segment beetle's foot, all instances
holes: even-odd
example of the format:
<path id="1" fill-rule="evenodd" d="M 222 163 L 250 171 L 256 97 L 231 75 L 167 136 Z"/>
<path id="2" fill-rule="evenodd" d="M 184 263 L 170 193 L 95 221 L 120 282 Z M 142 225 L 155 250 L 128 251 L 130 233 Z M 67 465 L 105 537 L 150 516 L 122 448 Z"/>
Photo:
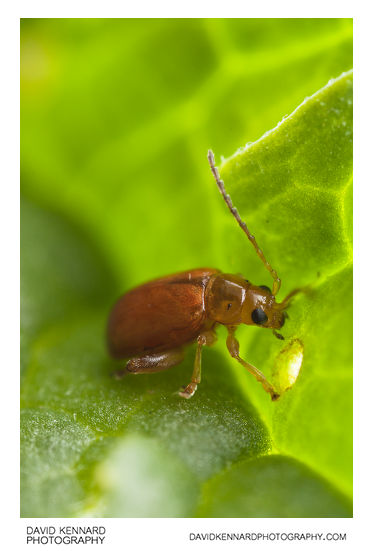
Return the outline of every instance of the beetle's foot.
<path id="1" fill-rule="evenodd" d="M 197 389 L 197 384 L 195 383 L 190 383 L 186 386 L 181 388 L 178 393 L 180 397 L 187 398 L 185 399 L 190 399 L 194 394 Z"/>
<path id="2" fill-rule="evenodd" d="M 128 370 L 125 368 L 114 371 L 114 372 L 111 373 L 112 378 L 113 378 L 116 380 L 121 380 L 124 376 L 128 374 Z"/>
<path id="3" fill-rule="evenodd" d="M 272 401 L 278 401 L 281 396 L 280 394 L 274 391 L 271 392 L 271 397 Z"/>

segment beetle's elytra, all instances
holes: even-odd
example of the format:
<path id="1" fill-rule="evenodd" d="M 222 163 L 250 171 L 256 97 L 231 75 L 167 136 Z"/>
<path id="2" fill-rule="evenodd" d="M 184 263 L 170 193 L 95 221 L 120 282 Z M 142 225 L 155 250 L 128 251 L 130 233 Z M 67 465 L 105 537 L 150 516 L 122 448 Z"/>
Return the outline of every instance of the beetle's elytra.
<path id="1" fill-rule="evenodd" d="M 206 268 L 197 269 L 161 278 L 142 285 L 124 294 L 113 307 L 109 317 L 107 334 L 109 351 L 113 357 L 128 360 L 124 368 L 116 373 L 119 378 L 127 373 L 147 373 L 161 371 L 179 364 L 183 360 L 185 346 L 197 341 L 197 348 L 191 382 L 179 391 L 180 397 L 189 398 L 193 396 L 201 379 L 201 350 L 204 345 L 211 346 L 216 340 L 215 330 L 218 324 L 224 325 L 228 332 L 226 343 L 229 353 L 251 373 L 252 373 L 274 400 L 279 399 L 279 394 L 260 371 L 239 356 L 239 342 L 235 337 L 235 330 L 239 324 L 254 325 L 272 329 L 277 338 L 283 338 L 276 330 L 283 326 L 286 315 L 285 311 L 291 299 L 299 290 L 292 291 L 280 304 L 276 302 L 275 297 L 281 285 L 278 275 L 265 258 L 254 237 L 250 232 L 233 205 L 215 166 L 213 153 L 209 150 L 208 155 L 210 166 L 220 191 L 231 212 L 253 245 L 258 255 L 273 278 L 272 292 L 267 286 L 256 286 L 239 275 L 223 274 L 219 270 Z"/>

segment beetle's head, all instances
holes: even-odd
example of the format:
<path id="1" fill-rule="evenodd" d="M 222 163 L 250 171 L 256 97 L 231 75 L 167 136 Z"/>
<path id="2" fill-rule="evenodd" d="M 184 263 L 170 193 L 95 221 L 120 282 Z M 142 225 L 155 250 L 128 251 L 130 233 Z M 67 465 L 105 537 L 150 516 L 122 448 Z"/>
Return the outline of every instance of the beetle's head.
<path id="1" fill-rule="evenodd" d="M 276 303 L 275 297 L 267 286 L 259 286 L 249 285 L 246 291 L 246 295 L 242 310 L 242 322 L 248 325 L 255 325 L 267 328 L 279 329 L 284 325 L 286 316 L 284 309 L 286 306 L 281 303 Z"/>
<path id="2" fill-rule="evenodd" d="M 238 325 L 242 323 L 249 325 L 254 325 L 272 329 L 276 337 L 282 339 L 284 338 L 275 331 L 284 325 L 287 314 L 285 311 L 289 304 L 291 298 L 302 289 L 296 289 L 289 294 L 281 303 L 276 303 L 275 295 L 266 285 L 258 286 L 252 285 L 250 282 L 239 275 L 223 274 L 219 273 L 211 279 L 206 296 L 206 310 L 209 318 L 225 325 Z"/>

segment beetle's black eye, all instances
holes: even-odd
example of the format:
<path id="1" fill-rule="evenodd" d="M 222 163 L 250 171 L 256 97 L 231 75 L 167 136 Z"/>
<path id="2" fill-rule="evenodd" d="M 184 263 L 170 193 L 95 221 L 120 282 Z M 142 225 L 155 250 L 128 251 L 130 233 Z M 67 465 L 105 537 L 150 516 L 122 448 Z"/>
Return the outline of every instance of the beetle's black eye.
<path id="1" fill-rule="evenodd" d="M 268 286 L 264 285 L 260 285 L 259 288 L 260 288 L 267 291 L 271 293 L 271 290 Z"/>
<path id="2" fill-rule="evenodd" d="M 232 307 L 232 303 L 228 303 L 227 306 L 227 310 L 228 310 Z"/>
<path id="3" fill-rule="evenodd" d="M 261 325 L 265 323 L 268 319 L 268 318 L 264 311 L 260 308 L 255 308 L 257 309 L 254 309 L 251 315 L 252 319 L 255 324 Z"/>

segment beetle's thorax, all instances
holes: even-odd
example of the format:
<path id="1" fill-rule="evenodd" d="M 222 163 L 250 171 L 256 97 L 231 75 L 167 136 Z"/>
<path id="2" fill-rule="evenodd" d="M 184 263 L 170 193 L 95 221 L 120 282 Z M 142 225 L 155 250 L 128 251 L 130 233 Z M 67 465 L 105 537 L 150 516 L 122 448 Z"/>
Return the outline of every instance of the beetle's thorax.
<path id="1" fill-rule="evenodd" d="M 280 328 L 284 321 L 283 314 L 270 290 L 266 287 L 255 286 L 241 276 L 237 275 L 219 273 L 212 276 L 206 288 L 205 295 L 206 316 L 215 321 L 225 325 L 237 325 L 243 323 L 249 325 L 258 325 L 269 328 Z"/>

